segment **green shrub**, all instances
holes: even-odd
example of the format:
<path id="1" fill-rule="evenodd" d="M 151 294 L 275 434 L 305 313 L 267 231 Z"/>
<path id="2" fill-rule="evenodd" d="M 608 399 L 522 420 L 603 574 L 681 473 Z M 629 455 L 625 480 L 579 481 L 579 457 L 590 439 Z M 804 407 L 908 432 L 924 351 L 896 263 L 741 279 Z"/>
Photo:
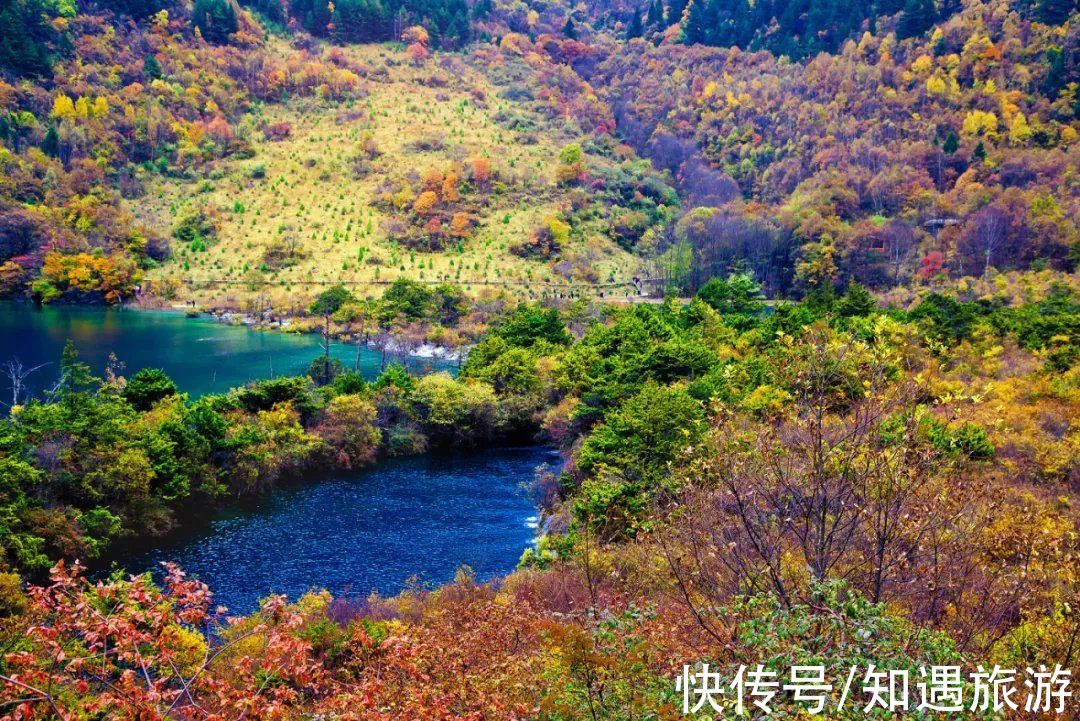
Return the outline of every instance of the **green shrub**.
<path id="1" fill-rule="evenodd" d="M 958 455 L 973 460 L 984 460 L 993 457 L 995 450 L 984 429 L 976 423 L 966 422 L 951 427 L 938 419 L 930 418 L 924 422 L 924 431 L 931 445 L 941 451 L 950 455 Z"/>
<path id="2" fill-rule="evenodd" d="M 197 242 L 204 249 L 208 241 L 213 241 L 217 236 L 217 229 L 213 220 L 202 206 L 189 206 L 182 212 L 172 230 L 173 237 L 182 242 L 195 244 Z"/>
<path id="3" fill-rule="evenodd" d="M 580 522 L 586 524 L 596 536 L 605 541 L 613 541 L 634 536 L 646 519 L 649 506 L 649 495 L 641 485 L 604 478 L 586 480 L 575 493 L 572 507 L 575 518 Z"/>
<path id="4" fill-rule="evenodd" d="M 162 369 L 140 369 L 126 384 L 121 395 L 138 411 L 147 411 L 157 402 L 164 398 L 176 395 L 178 390 L 175 384 Z"/>

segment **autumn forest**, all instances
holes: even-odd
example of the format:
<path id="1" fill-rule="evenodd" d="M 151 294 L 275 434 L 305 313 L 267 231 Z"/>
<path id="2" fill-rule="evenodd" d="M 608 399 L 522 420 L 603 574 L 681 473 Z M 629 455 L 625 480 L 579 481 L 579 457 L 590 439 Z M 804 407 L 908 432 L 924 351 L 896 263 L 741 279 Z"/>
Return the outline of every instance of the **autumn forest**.
<path id="1" fill-rule="evenodd" d="M 723 669 L 819 665 L 836 686 L 823 712 L 782 691 L 741 718 L 1077 718 L 1074 698 L 1026 695 L 1023 670 L 1080 668 L 1080 19 L 1075 0 L 410 0 L 0 0 L 0 311 L 0 499 L 0 721 L 123 719 L 620 720 L 737 718 L 743 698 L 721 693 L 694 707 L 675 680 L 704 664 Z M 465 562 L 426 582 L 401 578 L 390 592 L 331 593 L 316 577 L 297 595 L 260 585 L 258 609 L 221 609 L 213 585 L 173 563 L 141 574 L 116 562 L 122 548 L 157 546 L 270 496 L 414 458 L 470 457 L 494 448 L 542 447 L 559 460 L 511 482 L 528 500 L 531 541 L 510 547 L 517 564 L 480 576 Z M 4 317 L 50 318 L 58 307 L 111 320 L 122 314 L 234 325 L 243 338 L 288 337 L 305 361 L 227 389 L 192 389 L 165 361 L 206 352 L 206 346 L 152 349 L 163 361 L 126 366 L 116 327 L 74 343 L 76 324 L 5 334 Z M 967 679 L 955 687 L 966 702 L 950 714 L 837 700 L 850 669 L 911 669 L 935 667 L 1018 669 L 1016 704 L 981 703 Z M 24 365 L 32 341 L 56 338 L 53 357 Z"/>

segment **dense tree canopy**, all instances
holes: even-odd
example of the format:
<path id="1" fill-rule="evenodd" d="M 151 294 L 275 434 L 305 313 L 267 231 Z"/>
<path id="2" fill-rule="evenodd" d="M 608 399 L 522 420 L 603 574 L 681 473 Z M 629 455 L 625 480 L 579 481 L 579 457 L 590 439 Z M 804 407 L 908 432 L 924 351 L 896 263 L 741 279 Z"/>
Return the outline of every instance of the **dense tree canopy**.
<path id="1" fill-rule="evenodd" d="M 558 693 L 561 718 L 590 718 L 588 696 L 604 674 L 608 712 L 665 713 L 677 707 L 669 667 L 690 653 L 711 657 L 737 648 L 751 661 L 795 663 L 819 652 L 829 669 L 856 663 L 1052 663 L 1066 652 L 1076 621 L 1059 609 L 1076 601 L 1075 515 L 1064 499 L 1079 459 L 1074 445 L 1079 335 L 1076 289 L 1057 284 L 1018 304 L 999 294 L 991 303 L 932 293 L 910 312 L 879 308 L 865 289 L 765 310 L 751 281 L 737 276 L 704 284 L 702 299 L 686 304 L 552 308 L 523 304 L 499 313 L 457 379 L 442 373 L 418 378 L 393 365 L 372 383 L 345 372 L 321 388 L 304 378 L 279 378 L 191 401 L 158 370 L 98 379 L 69 346 L 54 391 L 27 403 L 0 423 L 0 456 L 4 610 L 33 630 L 5 663 L 32 687 L 2 685 L 6 700 L 146 710 L 160 699 L 191 692 L 207 710 L 236 698 L 262 703 L 247 666 L 287 651 L 282 672 L 308 679 L 275 702 L 304 714 L 376 702 L 389 692 L 406 720 L 439 705 L 368 677 L 363 659 L 408 645 L 410 662 L 431 658 L 431 684 L 454 684 L 445 670 L 446 653 L 470 655 L 469 683 L 485 683 L 493 669 L 546 669 L 450 704 L 457 711 L 533 704 Z M 192 504 L 221 503 L 230 494 L 251 494 L 312 467 L 357 467 L 387 455 L 515 441 L 539 433 L 562 449 L 569 461 L 558 479 L 539 476 L 536 489 L 553 527 L 500 586 L 482 586 L 464 574 L 453 586 L 355 605 L 349 600 L 310 595 L 292 605 L 273 597 L 259 614 L 220 626 L 208 615 L 209 591 L 173 572 L 160 590 L 146 577 L 91 586 L 66 566 L 52 571 L 51 586 L 26 597 L 10 579 L 11 569 L 38 579 L 56 558 L 93 557 L 121 538 L 165 531 L 187 519 Z M 136 677 L 154 691 L 150 696 L 115 695 L 111 676 L 81 680 L 77 666 L 53 665 L 56 652 L 101 663 L 120 677 L 132 662 L 118 636 L 102 648 L 86 639 L 140 632 L 142 661 L 177 671 Z M 118 600 L 125 627 L 103 626 L 91 610 L 105 597 Z M 186 672 L 218 652 L 239 664 L 237 673 L 214 663 L 189 680 Z M 226 647 L 237 634 L 260 636 L 259 644 Z M 517 642 L 492 644 L 490 634 L 510 634 Z M 568 648 L 586 659 L 563 666 Z M 589 317 L 569 335 L 566 320 Z M 339 331 L 356 320 L 337 315 Z M 385 299 L 399 304 L 404 285 Z"/>
<path id="2" fill-rule="evenodd" d="M 249 323 L 323 333 L 324 349 L 305 376 L 269 378 L 220 394 L 191 399 L 161 370 L 92 369 L 68 346 L 45 393 L 28 398 L 16 388 L 0 425 L 0 677 L 0 705 L 17 716 L 213 718 L 242 709 L 251 717 L 659 719 L 678 715 L 672 675 L 686 661 L 794 664 L 820 658 L 833 673 L 853 664 L 1055 665 L 1076 655 L 1080 382 L 1080 302 L 1074 269 L 1080 256 L 1078 25 L 1075 3 L 1045 0 L 720 1 L 515 3 L 499 0 L 194 1 L 112 0 L 79 6 L 46 0 L 6 0 L 0 11 L 0 293 L 39 300 L 166 303 L 211 296 Z M 541 470 L 531 487 L 545 530 L 506 579 L 481 585 L 466 572 L 438 591 L 414 587 L 391 599 L 269 598 L 259 613 L 227 622 L 213 613 L 209 590 L 173 569 L 159 586 L 149 577 L 87 581 L 73 559 L 99 559 L 120 541 L 158 537 L 208 509 L 320 470 L 361 467 L 386 457 L 539 441 L 557 448 L 565 462 L 558 474 Z M 417 377 L 406 368 L 418 352 L 446 351 L 445 371 Z M 359 373 L 366 345 L 382 355 L 378 378 Z M 217 254 L 229 228 L 253 255 Z M 316 209 L 289 202 L 304 182 L 317 188 Z M 466 147 L 464 127 L 482 127 L 484 147 Z M 329 350 L 335 341 L 355 345 L 354 363 Z M 359 266 L 371 272 L 366 287 L 342 275 Z M 333 264 L 314 251 L 329 246 L 348 251 Z M 263 204 L 247 208 L 239 195 L 257 187 Z M 395 40 L 366 52 L 340 44 Z M 273 238 L 262 248 L 248 237 L 258 229 Z M 192 267 L 218 275 L 192 282 Z M 434 102 L 452 123 L 426 112 Z"/>

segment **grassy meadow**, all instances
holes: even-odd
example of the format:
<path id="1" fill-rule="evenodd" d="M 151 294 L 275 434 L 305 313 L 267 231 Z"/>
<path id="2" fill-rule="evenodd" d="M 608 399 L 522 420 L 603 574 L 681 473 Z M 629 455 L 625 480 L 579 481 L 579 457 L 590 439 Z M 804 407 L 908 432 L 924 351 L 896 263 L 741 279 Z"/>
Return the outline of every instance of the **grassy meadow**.
<path id="1" fill-rule="evenodd" d="M 301 304 L 326 286 L 343 282 L 358 295 L 380 295 L 382 286 L 402 277 L 433 283 L 454 282 L 472 293 L 499 287 L 525 299 L 584 285 L 553 271 L 549 263 L 509 253 L 510 245 L 527 237 L 544 219 L 559 214 L 566 204 L 565 190 L 554 182 L 560 148 L 576 140 L 573 127 L 544 117 L 525 104 L 499 97 L 499 88 L 461 55 L 436 54 L 417 66 L 410 62 L 400 44 L 342 47 L 349 60 L 367 69 L 364 98 L 336 101 L 319 98 L 292 98 L 283 103 L 257 106 L 236 133 L 251 144 L 254 157 L 224 159 L 200 179 L 157 178 L 149 193 L 131 204 L 133 213 L 156 228 L 172 229 L 183 215 L 199 208 L 211 218 L 217 237 L 200 244 L 177 244 L 173 257 L 147 277 L 156 288 L 168 287 L 175 300 L 195 299 L 202 305 L 248 308 L 254 301 L 280 308 Z M 408 247 L 387 235 L 386 223 L 395 213 L 373 203 L 380 191 L 412 185 L 429 170 L 459 173 L 477 157 L 489 161 L 496 190 L 470 199 L 462 187 L 470 218 L 469 234 L 438 250 Z M 584 255 L 597 283 L 626 283 L 639 268 L 639 261 L 588 223 L 576 226 L 561 256 Z M 351 165 L 360 148 L 375 148 L 359 175 Z M 287 128 L 287 137 L 275 140 L 271 129 Z M 276 249 L 288 262 L 268 262 Z"/>

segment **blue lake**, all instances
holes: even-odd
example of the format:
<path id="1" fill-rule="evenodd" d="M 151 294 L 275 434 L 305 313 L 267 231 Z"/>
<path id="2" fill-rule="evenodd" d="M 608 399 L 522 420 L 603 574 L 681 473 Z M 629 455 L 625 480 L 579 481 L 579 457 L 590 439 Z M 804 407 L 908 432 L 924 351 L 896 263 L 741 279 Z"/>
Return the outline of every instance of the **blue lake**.
<path id="1" fill-rule="evenodd" d="M 215 593 L 215 600 L 234 613 L 250 613 L 268 593 L 283 593 L 293 600 L 308 590 L 326 588 L 337 596 L 363 597 L 372 591 L 393 595 L 413 580 L 425 585 L 450 581 L 459 567 L 467 564 L 482 581 L 512 570 L 535 536 L 536 512 L 525 488 L 540 465 L 558 466 L 558 454 L 540 447 L 483 450 L 470 455 L 430 456 L 385 461 L 367 471 L 334 474 L 320 481 L 284 487 L 191 526 L 183 535 L 155 543 L 152 549 L 123 552 L 112 563 L 133 572 L 159 569 L 162 561 L 175 561 L 186 571 L 206 582 Z"/>
<path id="2" fill-rule="evenodd" d="M 96 374 L 102 374 L 112 352 L 124 365 L 123 376 L 147 367 L 163 368 L 182 390 L 194 396 L 224 391 L 256 379 L 304 373 L 313 359 L 322 354 L 320 337 L 310 334 L 295 334 L 228 325 L 206 317 L 190 318 L 179 312 L 72 306 L 37 306 L 27 303 L 0 302 L 0 365 L 16 358 L 28 367 L 49 363 L 29 379 L 31 387 L 37 390 L 49 386 L 58 374 L 59 357 L 66 341 L 70 338 Z M 382 360 L 379 352 L 364 347 L 360 353 L 359 368 L 369 380 L 380 373 Z M 356 360 L 356 346 L 334 342 L 330 352 L 351 370 Z M 429 370 L 438 365 L 430 360 L 411 358 L 407 362 L 413 371 Z M 8 387 L 0 380 L 0 391 L 6 399 Z"/>
<path id="3" fill-rule="evenodd" d="M 292 599 L 313 588 L 326 588 L 337 594 L 363 596 L 372 591 L 393 595 L 412 580 L 433 584 L 449 581 L 460 566 L 469 565 L 481 580 L 510 571 L 535 537 L 536 511 L 523 485 L 531 481 L 538 465 L 559 463 L 557 455 L 543 448 L 490 449 L 468 454 L 389 460 L 365 471 L 332 473 L 290 485 L 187 523 L 180 536 L 141 541 L 136 548 L 118 549 L 103 564 L 138 572 L 160 569 L 160 561 L 174 561 L 209 584 L 217 600 L 235 613 L 250 612 L 267 593 L 285 593 Z M 301 373 L 321 351 L 318 337 L 255 330 L 175 313 L 63 306 L 38 308 L 28 304 L 0 303 L 0 364 L 17 357 L 26 366 L 50 363 L 29 380 L 38 392 L 56 377 L 61 349 L 70 338 L 96 374 L 102 374 L 111 352 L 125 364 L 125 376 L 145 367 L 162 368 L 191 396 L 224 391 L 253 379 Z M 359 367 L 371 379 L 380 371 L 380 354 L 364 349 Z M 337 343 L 331 352 L 351 369 L 357 348 Z M 412 370 L 424 370 L 431 362 L 409 359 Z M 10 391 L 0 379 L 0 391 L 5 399 Z"/>

